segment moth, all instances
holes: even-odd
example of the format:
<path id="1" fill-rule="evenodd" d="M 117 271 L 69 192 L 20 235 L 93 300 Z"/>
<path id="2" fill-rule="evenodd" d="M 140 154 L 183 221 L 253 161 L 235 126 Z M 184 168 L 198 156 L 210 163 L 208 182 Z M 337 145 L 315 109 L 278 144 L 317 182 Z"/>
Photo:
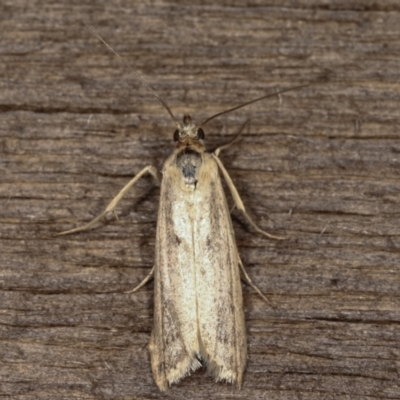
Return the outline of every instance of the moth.
<path id="1" fill-rule="evenodd" d="M 246 273 L 238 253 L 229 209 L 222 185 L 221 176 L 225 179 L 236 206 L 255 230 L 270 238 L 281 239 L 259 229 L 247 213 L 236 188 L 218 156 L 220 152 L 226 145 L 219 148 L 212 153 L 205 151 L 203 126 L 214 118 L 268 97 L 294 89 L 286 89 L 276 93 L 266 95 L 217 114 L 196 125 L 189 115 L 184 115 L 182 123 L 178 122 L 169 107 L 143 80 L 141 76 L 134 72 L 163 105 L 176 125 L 174 134 L 175 148 L 165 162 L 161 173 L 152 165 L 146 166 L 122 189 L 101 214 L 86 225 L 60 233 L 60 235 L 73 233 L 91 228 L 106 214 L 113 211 L 126 192 L 144 175 L 151 174 L 161 185 L 156 236 L 155 263 L 150 273 L 132 292 L 137 290 L 154 276 L 154 324 L 149 346 L 153 376 L 158 388 L 163 391 L 204 364 L 216 381 L 225 381 L 241 386 L 247 358 L 246 332 L 242 298 L 241 275 L 259 294 L 265 298 Z M 110 50 L 120 57 L 97 33 L 93 32 Z"/>

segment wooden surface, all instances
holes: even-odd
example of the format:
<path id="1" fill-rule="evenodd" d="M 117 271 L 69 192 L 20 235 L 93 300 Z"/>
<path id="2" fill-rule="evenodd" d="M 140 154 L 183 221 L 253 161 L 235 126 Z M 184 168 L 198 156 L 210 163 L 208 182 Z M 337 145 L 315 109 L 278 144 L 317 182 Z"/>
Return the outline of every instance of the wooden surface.
<path id="1" fill-rule="evenodd" d="M 400 399 L 400 281 L 399 276 L 400 124 L 400 5 L 398 1 L 315 1 L 311 0 L 194 2 L 185 0 L 135 2 L 82 0 L 78 2 L 5 0 L 0 3 L 0 257 L 0 399 L 51 399 Z M 290 92 L 217 119 L 204 128 L 209 149 L 228 142 L 246 119 L 250 119 L 250 132 L 221 156 L 250 213 L 262 228 L 288 239 L 279 243 L 256 235 L 237 211 L 232 213 L 239 251 L 251 277 L 278 307 L 271 309 L 245 284 L 244 295 L 249 354 L 248 365 L 242 390 L 216 382 L 199 370 L 162 395 L 152 380 L 147 346 L 152 325 L 152 283 L 134 295 L 125 293 L 143 279 L 153 264 L 158 189 L 150 178 L 142 180 L 118 207 L 118 222 L 112 214 L 91 231 L 66 237 L 53 237 L 58 232 L 80 225 L 98 214 L 131 177 L 150 162 L 160 168 L 171 150 L 174 126 L 166 112 L 129 70 L 83 26 L 91 24 L 139 71 L 179 117 L 189 112 L 198 122 L 217 112 L 283 87 L 319 81 L 307 89 Z"/>

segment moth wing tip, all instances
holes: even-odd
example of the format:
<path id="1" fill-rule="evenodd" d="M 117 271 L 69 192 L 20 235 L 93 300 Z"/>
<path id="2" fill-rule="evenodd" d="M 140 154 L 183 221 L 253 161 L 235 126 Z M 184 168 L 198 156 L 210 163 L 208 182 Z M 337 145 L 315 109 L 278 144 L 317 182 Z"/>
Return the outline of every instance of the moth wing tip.
<path id="1" fill-rule="evenodd" d="M 167 377 L 167 380 L 170 385 L 180 382 L 184 378 L 190 375 L 191 372 L 196 370 L 202 366 L 201 362 L 197 358 L 195 355 L 191 358 L 187 358 L 182 361 L 174 368 L 170 370 L 166 373 Z"/>

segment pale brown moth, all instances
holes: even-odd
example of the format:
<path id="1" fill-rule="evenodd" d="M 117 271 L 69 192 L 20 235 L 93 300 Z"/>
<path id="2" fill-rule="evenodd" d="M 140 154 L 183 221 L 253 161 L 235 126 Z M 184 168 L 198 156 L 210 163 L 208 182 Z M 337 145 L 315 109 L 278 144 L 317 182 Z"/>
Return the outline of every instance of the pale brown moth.
<path id="1" fill-rule="evenodd" d="M 258 228 L 247 213 L 240 197 L 231 179 L 218 156 L 224 145 L 212 153 L 207 152 L 204 145 L 204 132 L 202 128 L 209 121 L 221 115 L 293 88 L 267 95 L 214 115 L 198 125 L 194 124 L 189 115 L 185 115 L 182 124 L 177 121 L 169 107 L 143 80 L 138 74 L 134 71 L 147 88 L 159 99 L 175 123 L 177 128 L 174 134 L 175 148 L 164 164 L 161 175 L 152 164 L 144 168 L 123 188 L 100 215 L 84 226 L 59 233 L 62 235 L 89 229 L 106 214 L 113 211 L 123 196 L 143 175 L 150 173 L 161 185 L 156 238 L 155 263 L 149 275 L 133 291 L 139 290 L 153 275 L 155 284 L 154 315 L 154 324 L 149 346 L 153 376 L 160 390 L 164 390 L 204 364 L 216 381 L 226 381 L 241 386 L 247 358 L 246 331 L 242 300 L 241 275 L 265 299 L 246 273 L 237 250 L 230 213 L 222 186 L 220 174 L 224 177 L 235 204 L 253 228 L 268 237 L 278 239 Z M 114 54 L 120 57 L 97 33 L 91 30 Z"/>

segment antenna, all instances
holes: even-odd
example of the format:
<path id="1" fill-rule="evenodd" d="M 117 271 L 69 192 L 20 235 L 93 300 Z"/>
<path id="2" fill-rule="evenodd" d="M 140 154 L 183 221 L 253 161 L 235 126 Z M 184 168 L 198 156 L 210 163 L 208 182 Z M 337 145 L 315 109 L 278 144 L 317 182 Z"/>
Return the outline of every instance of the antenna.
<path id="1" fill-rule="evenodd" d="M 182 128 L 180 124 L 173 114 L 171 110 L 168 106 L 154 90 L 146 83 L 144 79 L 130 64 L 126 62 L 124 58 L 117 52 L 98 34 L 94 28 L 85 24 L 85 25 L 91 32 L 95 36 L 116 56 L 120 59 L 125 66 L 128 67 L 147 89 L 157 98 L 167 111 L 170 116 L 177 126 L 177 128 L 181 130 Z"/>
<path id="2" fill-rule="evenodd" d="M 198 127 L 199 128 L 203 126 L 210 121 L 224 114 L 226 114 L 246 106 L 262 100 L 277 95 L 290 91 L 299 89 L 301 88 L 310 86 L 310 84 L 304 84 L 302 85 L 301 85 L 285 89 L 283 89 L 279 91 L 265 95 L 256 99 L 246 102 L 234 107 L 224 111 L 218 113 L 208 118 L 201 123 Z"/>

